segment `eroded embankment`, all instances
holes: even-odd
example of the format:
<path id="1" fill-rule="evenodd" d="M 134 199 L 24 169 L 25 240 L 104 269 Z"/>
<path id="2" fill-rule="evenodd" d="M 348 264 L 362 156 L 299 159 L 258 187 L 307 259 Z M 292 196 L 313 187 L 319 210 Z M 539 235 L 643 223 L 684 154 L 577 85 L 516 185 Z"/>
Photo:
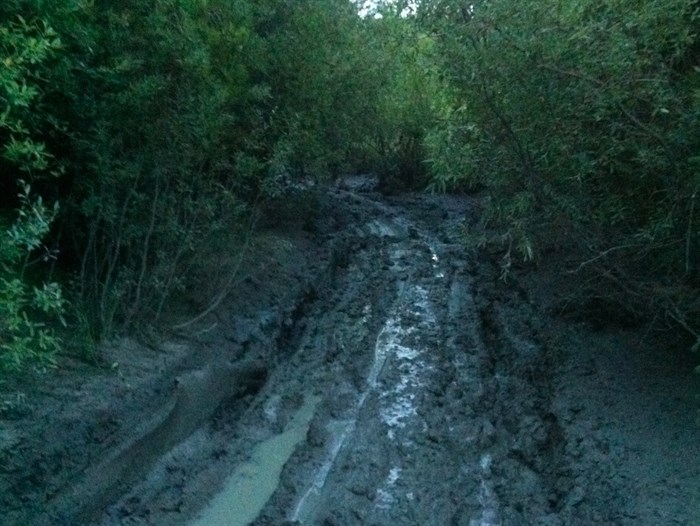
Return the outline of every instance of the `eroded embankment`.
<path id="1" fill-rule="evenodd" d="M 99 518 L 110 504 L 150 474 L 162 456 L 227 407 L 242 405 L 264 384 L 277 339 L 290 330 L 295 316 L 301 316 L 309 294 L 327 271 L 328 251 L 304 235 L 273 232 L 257 236 L 242 265 L 244 274 L 237 288 L 238 294 L 226 300 L 220 310 L 199 327 L 173 341 L 147 346 L 123 338 L 103 347 L 100 357 L 107 366 L 100 369 L 77 360 L 63 359 L 60 368 L 47 374 L 27 377 L 12 384 L 0 383 L 0 524 L 6 526 L 84 524 Z"/>

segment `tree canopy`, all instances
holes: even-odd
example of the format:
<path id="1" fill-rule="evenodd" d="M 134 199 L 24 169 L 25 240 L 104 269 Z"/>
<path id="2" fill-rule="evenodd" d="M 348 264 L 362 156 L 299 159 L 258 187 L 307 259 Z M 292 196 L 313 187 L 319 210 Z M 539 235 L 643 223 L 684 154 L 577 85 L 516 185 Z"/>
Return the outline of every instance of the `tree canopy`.
<path id="1" fill-rule="evenodd" d="M 516 253 L 528 260 L 534 257 L 553 239 L 563 240 L 583 258 L 577 272 L 591 294 L 603 295 L 631 315 L 659 314 L 697 337 L 698 294 L 700 254 L 696 206 L 700 144 L 700 118 L 699 6 L 695 0 L 645 1 L 633 5 L 615 0 L 600 2 L 512 2 L 503 0 L 471 3 L 468 11 L 458 2 L 430 2 L 422 21 L 439 45 L 442 69 L 453 91 L 452 106 L 443 123 L 429 132 L 429 159 L 437 187 L 487 188 L 490 201 L 484 220 L 500 224 L 506 254 L 504 265 L 509 265 Z"/>
<path id="2" fill-rule="evenodd" d="M 619 0 L 566 2 L 525 0 L 380 2 L 359 17 L 363 3 L 340 0 L 163 0 L 89 1 L 5 0 L 0 7 L 0 338 L 0 367 L 17 368 L 27 363 L 47 364 L 60 345 L 61 324 L 73 324 L 94 341 L 144 320 L 157 320 L 172 296 L 187 288 L 196 261 L 220 238 L 242 236 L 255 217 L 270 215 L 298 181 L 325 182 L 340 174 L 361 171 L 378 172 L 385 188 L 483 192 L 486 206 L 483 218 L 502 250 L 504 272 L 518 258 L 534 260 L 555 241 L 577 247 L 585 282 L 635 315 L 660 314 L 697 339 L 700 308 L 700 246 L 697 195 L 700 184 L 700 50 L 697 0 L 643 0 L 633 6 Z"/>

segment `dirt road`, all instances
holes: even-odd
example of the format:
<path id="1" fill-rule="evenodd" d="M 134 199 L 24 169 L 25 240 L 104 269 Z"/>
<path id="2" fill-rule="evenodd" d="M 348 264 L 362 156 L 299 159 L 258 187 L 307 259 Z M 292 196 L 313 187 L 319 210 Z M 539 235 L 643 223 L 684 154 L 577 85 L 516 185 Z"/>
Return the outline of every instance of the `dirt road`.
<path id="1" fill-rule="evenodd" d="M 546 292 L 499 279 L 497 267 L 485 255 L 467 251 L 461 235 L 464 222 L 477 213 L 469 198 L 437 196 L 385 197 L 347 187 L 330 191 L 313 233 L 320 247 L 313 262 L 289 278 L 298 294 L 290 298 L 267 290 L 286 286 L 282 278 L 250 284 L 261 293 L 235 311 L 220 313 L 216 329 L 202 333 L 195 348 L 207 348 L 206 357 L 193 362 L 192 351 L 180 353 L 175 391 L 166 387 L 152 410 L 144 403 L 147 422 L 159 416 L 107 462 L 96 460 L 60 486 L 37 516 L 37 524 L 76 524 L 76 516 L 96 525 L 350 525 L 631 525 L 700 524 L 700 429 L 695 425 L 697 384 L 686 361 L 643 340 L 638 331 L 597 330 L 556 319 L 547 311 Z M 95 467 L 127 482 L 100 482 L 110 490 L 95 491 Z M 20 524 L 20 512 L 12 512 L 8 524 Z M 198 364 L 194 371 L 187 371 L 184 362 Z M 119 448 L 115 438 L 107 453 Z"/>

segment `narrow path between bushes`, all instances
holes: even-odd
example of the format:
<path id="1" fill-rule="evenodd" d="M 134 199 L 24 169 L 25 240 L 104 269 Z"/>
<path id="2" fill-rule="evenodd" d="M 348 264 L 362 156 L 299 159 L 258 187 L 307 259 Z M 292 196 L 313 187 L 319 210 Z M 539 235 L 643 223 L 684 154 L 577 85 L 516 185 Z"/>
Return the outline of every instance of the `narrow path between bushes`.
<path id="1" fill-rule="evenodd" d="M 462 236 L 464 222 L 475 214 L 469 198 L 438 196 L 385 197 L 348 186 L 329 191 L 314 233 L 324 244 L 315 273 L 287 308 L 270 288 L 284 288 L 284 280 L 252 283 L 250 291 L 261 291 L 244 308 L 223 304 L 217 328 L 205 335 L 210 365 L 179 376 L 177 396 L 154 427 L 180 433 L 176 444 L 168 443 L 137 477 L 105 494 L 105 509 L 86 512 L 95 525 L 382 525 L 627 525 L 700 524 L 700 431 L 695 424 L 694 380 L 689 370 L 644 344 L 636 332 L 599 332 L 553 318 L 529 288 L 498 279 L 498 269 L 485 255 L 466 251 Z M 45 513 L 46 524 L 69 524 L 76 517 L 65 503 Z M 153 428 L 121 453 L 132 458 L 150 458 L 141 452 L 155 436 Z M 70 503 L 91 497 L 80 475 L 74 476 Z"/>

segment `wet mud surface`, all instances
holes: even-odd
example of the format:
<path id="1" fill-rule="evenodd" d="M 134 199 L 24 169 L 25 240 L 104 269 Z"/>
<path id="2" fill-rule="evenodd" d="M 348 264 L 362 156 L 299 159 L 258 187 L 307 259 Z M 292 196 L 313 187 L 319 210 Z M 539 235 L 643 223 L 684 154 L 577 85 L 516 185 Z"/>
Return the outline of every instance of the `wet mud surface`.
<path id="1" fill-rule="evenodd" d="M 487 255 L 465 249 L 461 229 L 477 212 L 470 198 L 438 196 L 384 197 L 352 184 L 328 192 L 311 238 L 284 240 L 281 255 L 241 285 L 240 294 L 220 307 L 210 329 L 146 355 L 151 359 L 125 364 L 80 387 L 67 375 L 64 393 L 55 388 L 28 400 L 23 414 L 4 415 L 0 457 L 0 506 L 7 510 L 1 524 L 202 525 L 209 502 L 228 487 L 236 470 L 268 469 L 268 481 L 257 481 L 252 493 L 263 496 L 258 509 L 238 512 L 220 524 L 285 525 L 631 525 L 700 524 L 700 429 L 696 424 L 698 386 L 689 361 L 642 337 L 644 331 L 596 330 L 556 318 L 549 310 L 550 293 L 525 280 L 500 281 L 498 267 Z M 287 435 L 285 450 L 260 447 Z M 48 418 L 54 432 L 35 423 L 40 414 Z"/>

